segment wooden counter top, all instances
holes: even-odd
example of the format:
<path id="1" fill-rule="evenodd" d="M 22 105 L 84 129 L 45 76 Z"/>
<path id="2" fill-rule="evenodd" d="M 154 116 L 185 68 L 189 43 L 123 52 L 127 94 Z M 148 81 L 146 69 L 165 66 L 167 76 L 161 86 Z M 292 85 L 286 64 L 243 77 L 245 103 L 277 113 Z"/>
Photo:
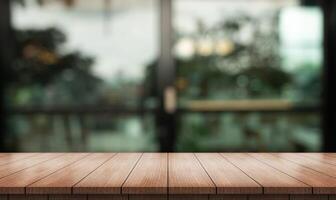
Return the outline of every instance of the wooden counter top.
<path id="1" fill-rule="evenodd" d="M 336 154 L 328 153 L 16 153 L 2 153 L 0 157 L 0 200 L 51 199 L 87 199 L 91 200 L 100 199 L 126 200 L 167 199 L 179 200 L 186 199 L 211 199 L 215 200 L 234 199 L 317 199 L 336 200 Z"/>

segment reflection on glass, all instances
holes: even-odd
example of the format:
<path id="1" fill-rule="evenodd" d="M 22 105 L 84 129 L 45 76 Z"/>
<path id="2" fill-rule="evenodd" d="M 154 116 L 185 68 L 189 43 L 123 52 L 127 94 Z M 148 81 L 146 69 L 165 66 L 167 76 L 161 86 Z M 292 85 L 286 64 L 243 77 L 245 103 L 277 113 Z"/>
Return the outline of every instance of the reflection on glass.
<path id="1" fill-rule="evenodd" d="M 143 116 L 139 113 L 131 111 L 150 106 L 155 106 L 155 98 L 147 98 L 152 96 L 148 90 L 152 84 L 148 78 L 150 70 L 148 69 L 157 58 L 158 18 L 158 0 L 16 0 L 12 0 L 11 4 L 12 24 L 15 36 L 15 58 L 10 69 L 10 80 L 6 89 L 7 107 L 19 112 L 10 114 L 8 121 L 8 135 L 6 142 L 10 148 L 19 151 L 154 151 L 158 149 L 154 136 L 154 123 L 153 116 Z M 91 110 L 103 110 L 110 107 L 125 110 L 126 116 L 113 113 L 105 116 L 98 112 L 93 114 Z M 30 110 L 22 115 L 22 110 Z"/>
<path id="2" fill-rule="evenodd" d="M 152 115 L 137 116 L 127 115 L 129 116 L 118 115 L 112 117 L 108 115 L 70 115 L 66 116 L 62 115 L 35 115 L 33 116 L 14 116 L 9 118 L 8 122 L 10 126 L 11 130 L 6 142 L 14 147 L 16 151 L 30 152 L 35 151 L 43 152 L 44 151 L 133 151 L 157 151 L 158 147 L 155 140 L 155 134 L 154 119 Z"/>
<path id="3" fill-rule="evenodd" d="M 298 105 L 319 105 L 321 89 L 322 41 L 322 13 L 319 7 L 312 6 L 308 7 L 302 5 L 300 0 L 283 0 L 279 1 L 267 0 L 174 0 L 174 13 L 175 45 L 174 50 L 177 66 L 177 77 L 176 84 L 179 94 L 179 107 L 197 112 L 244 111 L 276 110 L 284 111 L 289 110 Z M 302 114 L 296 113 L 280 114 L 259 114 L 255 113 L 247 114 L 200 114 L 188 114 L 181 116 L 179 133 L 178 150 L 183 151 L 245 151 L 249 150 L 266 151 L 313 151 L 320 150 L 320 117 L 318 113 Z"/>
<path id="4" fill-rule="evenodd" d="M 175 12 L 174 25 L 176 34 L 175 51 L 177 62 L 178 77 L 177 82 L 182 106 L 189 100 L 261 99 L 273 99 L 295 101 L 307 101 L 307 103 L 318 103 L 320 96 L 320 71 L 322 60 L 322 17 L 321 10 L 316 7 L 303 7 L 298 0 L 271 1 L 267 0 L 235 0 L 221 1 L 211 0 L 207 1 L 197 0 L 175 0 L 174 14 Z"/>
<path id="5" fill-rule="evenodd" d="M 320 151 L 321 147 L 321 139 L 319 117 L 314 114 L 285 114 L 273 114 L 269 113 L 265 114 L 255 113 L 245 114 L 241 113 L 231 114 L 220 114 L 186 114 L 181 117 L 179 136 L 177 144 L 177 150 L 180 151 L 266 151 L 297 151 L 301 152 L 308 151 Z"/>
<path id="6" fill-rule="evenodd" d="M 157 56 L 158 18 L 157 0 L 142 0 L 138 1 L 132 0 L 80 0 L 72 1 L 50 0 L 39 1 L 35 0 L 12 1 L 12 21 L 17 41 L 17 55 L 14 63 L 12 83 L 8 95 L 10 104 L 15 105 L 108 105 L 139 106 L 144 103 L 145 94 L 144 81 L 147 67 Z"/>

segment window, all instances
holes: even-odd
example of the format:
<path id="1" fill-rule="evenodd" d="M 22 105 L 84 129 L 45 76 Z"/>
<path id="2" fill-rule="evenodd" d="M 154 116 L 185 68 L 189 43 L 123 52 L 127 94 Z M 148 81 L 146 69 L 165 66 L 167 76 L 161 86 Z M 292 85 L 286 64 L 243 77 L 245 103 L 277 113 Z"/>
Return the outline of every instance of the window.
<path id="1" fill-rule="evenodd" d="M 223 1 L 211 0 L 207 1 L 199 0 L 174 0 L 175 53 L 177 73 L 176 85 L 178 90 L 179 108 L 197 113 L 182 115 L 178 144 L 179 150 L 190 150 L 194 148 L 207 151 L 212 150 L 289 150 L 319 150 L 321 146 L 320 140 L 315 139 L 320 137 L 320 117 L 318 112 L 306 114 L 293 114 L 292 110 L 309 110 L 320 105 L 321 88 L 322 48 L 323 22 L 321 8 L 303 6 L 299 0 L 272 1 L 268 0 L 228 0 Z M 283 130 L 281 124 L 286 125 L 288 130 Z M 288 137 L 297 139 L 284 142 Z M 287 110 L 289 113 L 279 113 Z M 244 111 L 246 114 L 236 114 Z M 217 114 L 203 114 L 211 112 Z M 272 140 L 278 136 L 279 140 Z M 265 112 L 274 112 L 266 115 Z M 282 137 L 278 134 L 283 132 Z"/>
<path id="2" fill-rule="evenodd" d="M 155 141 L 153 124 L 154 124 L 153 114 L 147 111 L 156 107 L 156 100 L 151 91 L 152 83 L 147 81 L 151 71 L 152 64 L 158 55 L 158 0 L 82 0 L 70 1 L 48 0 L 43 1 L 29 0 L 21 1 L 12 1 L 11 9 L 12 17 L 12 25 L 15 31 L 16 45 L 16 54 L 12 69 L 13 76 L 6 90 L 7 105 L 14 113 L 9 121 L 13 141 L 18 141 L 21 149 L 26 151 L 37 150 L 82 150 L 82 149 L 95 151 L 100 150 L 149 151 L 158 149 Z"/>
<path id="3" fill-rule="evenodd" d="M 11 2 L 12 26 L 14 30 L 16 52 L 6 90 L 6 106 L 9 111 L 10 144 L 17 150 L 30 151 L 46 150 L 131 151 L 143 151 L 172 150 L 175 143 L 176 151 L 319 151 L 322 145 L 320 109 L 321 105 L 323 50 L 323 11 L 314 1 L 292 0 L 130 0 L 16 0 Z M 178 109 L 173 109 L 176 99 Z M 171 110 L 164 110 L 169 103 Z"/>

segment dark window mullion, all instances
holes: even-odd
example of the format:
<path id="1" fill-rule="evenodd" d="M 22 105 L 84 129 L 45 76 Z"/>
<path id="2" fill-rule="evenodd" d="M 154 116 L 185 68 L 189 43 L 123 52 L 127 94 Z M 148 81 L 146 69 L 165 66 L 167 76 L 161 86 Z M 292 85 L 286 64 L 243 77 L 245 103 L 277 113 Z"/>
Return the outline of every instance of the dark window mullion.
<path id="1" fill-rule="evenodd" d="M 336 103 L 335 105 L 336 99 L 335 91 L 336 85 L 336 77 L 335 79 L 336 71 L 336 59 L 335 55 L 336 49 L 336 0 L 325 0 L 321 1 L 323 5 L 324 19 L 324 57 L 323 80 L 323 114 L 322 119 L 323 141 L 324 151 L 332 152 L 336 152 Z"/>
<path id="2" fill-rule="evenodd" d="M 160 150 L 164 152 L 173 151 L 174 149 L 176 134 L 176 112 L 169 112 L 166 108 L 167 100 L 165 97 L 165 93 L 170 89 L 174 90 L 175 74 L 175 65 L 173 56 L 172 52 L 173 46 L 173 38 L 172 15 L 172 0 L 160 0 L 160 55 L 156 73 L 157 79 L 157 95 L 159 99 L 159 106 L 156 115 L 156 125 L 158 137 L 160 145 Z"/>

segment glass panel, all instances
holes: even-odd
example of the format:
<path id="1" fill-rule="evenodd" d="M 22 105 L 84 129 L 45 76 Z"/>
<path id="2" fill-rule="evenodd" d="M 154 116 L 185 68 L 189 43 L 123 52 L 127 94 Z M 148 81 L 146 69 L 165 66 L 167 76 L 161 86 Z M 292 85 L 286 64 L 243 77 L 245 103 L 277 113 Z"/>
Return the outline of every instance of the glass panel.
<path id="1" fill-rule="evenodd" d="M 269 99 L 295 102 L 320 103 L 321 83 L 320 77 L 322 61 L 322 11 L 318 6 L 302 6 L 299 0 L 285 0 L 281 1 L 265 0 L 174 0 L 174 23 L 176 39 L 174 52 L 176 56 L 178 73 L 177 86 L 179 90 L 179 98 L 180 106 L 188 106 L 191 100 Z"/>
<path id="2" fill-rule="evenodd" d="M 10 112 L 9 124 L 6 139 L 9 149 L 17 151 L 154 151 L 158 149 L 154 134 L 154 120 L 152 115 L 144 116 L 139 110 L 156 107 L 156 100 L 153 91 L 154 86 L 152 74 L 158 54 L 159 8 L 158 0 L 22 0 L 12 0 L 11 4 L 12 24 L 15 36 L 15 57 L 10 71 L 11 75 L 6 90 L 6 105 Z M 99 114 L 99 110 L 112 112 L 116 108 L 126 115 L 122 115 L 113 112 L 113 116 Z"/>
<path id="3" fill-rule="evenodd" d="M 156 151 L 159 149 L 157 145 L 155 136 L 154 117 L 150 115 L 139 116 L 127 115 L 47 115 L 39 114 L 41 115 L 18 115 L 10 117 L 8 121 L 11 134 L 6 139 L 6 143 L 11 147 L 17 151 L 22 151 L 26 152 L 35 151 L 124 151 Z"/>
<path id="4" fill-rule="evenodd" d="M 75 0 L 71 1 L 59 0 L 19 0 L 12 2 L 12 23 L 15 30 L 17 52 L 12 71 L 14 75 L 8 90 L 8 104 L 13 106 L 22 105 L 26 106 L 83 105 L 115 105 L 133 107 L 152 105 L 155 100 L 146 97 L 150 96 L 149 86 L 145 87 L 145 80 L 149 75 L 148 67 L 156 58 L 158 54 L 158 0 Z"/>
<path id="5" fill-rule="evenodd" d="M 251 114 L 239 114 L 234 112 L 268 110 L 287 111 L 297 107 L 311 108 L 320 104 L 323 30 L 322 10 L 317 6 L 304 6 L 301 0 L 283 0 L 279 1 L 263 0 L 174 0 L 174 14 L 175 44 L 174 50 L 177 66 L 177 83 L 179 107 L 195 113 L 182 115 L 180 122 L 178 150 L 183 151 L 240 151 L 244 150 L 273 151 L 311 151 L 320 150 L 320 118 L 319 113 L 315 112 L 304 114 L 297 113 Z M 201 111 L 217 112 L 217 114 L 196 114 Z M 232 111 L 231 114 L 218 114 L 223 111 Z"/>
<path id="6" fill-rule="evenodd" d="M 321 148 L 321 139 L 319 118 L 316 114 L 284 113 L 273 114 L 269 113 L 265 114 L 255 113 L 246 114 L 242 113 L 228 114 L 211 114 L 194 113 L 190 114 L 186 114 L 181 117 L 179 135 L 177 146 L 177 151 L 268 151 L 319 151 Z"/>

